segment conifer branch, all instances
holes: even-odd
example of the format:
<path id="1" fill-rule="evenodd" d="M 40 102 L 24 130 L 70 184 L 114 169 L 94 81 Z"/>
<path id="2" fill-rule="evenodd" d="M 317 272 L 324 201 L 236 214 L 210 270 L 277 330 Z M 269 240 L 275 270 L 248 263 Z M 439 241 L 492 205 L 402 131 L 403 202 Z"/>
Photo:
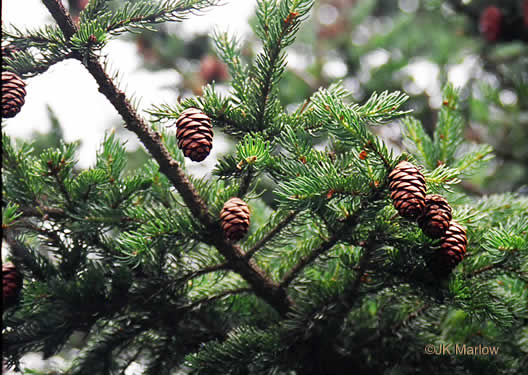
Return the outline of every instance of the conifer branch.
<path id="1" fill-rule="evenodd" d="M 202 268 L 199 270 L 188 275 L 184 278 L 184 282 L 185 281 L 210 273 L 222 270 L 225 270 L 229 268 L 227 262 L 222 262 L 224 263 L 221 263 Z"/>
<path id="2" fill-rule="evenodd" d="M 339 241 L 341 232 L 334 234 L 320 245 L 316 248 L 311 251 L 311 253 L 301 258 L 283 277 L 281 283 L 281 287 L 287 288 L 290 284 L 295 278 L 304 268 L 310 264 L 321 255 L 331 248 Z"/>
<path id="3" fill-rule="evenodd" d="M 159 23 L 167 21 L 177 21 L 185 18 L 185 14 L 218 4 L 218 0 L 191 0 L 175 1 L 167 0 L 159 4 L 148 2 L 134 4 L 129 6 L 125 5 L 124 9 L 114 18 L 123 18 L 119 20 L 112 20 L 106 27 L 107 32 L 117 33 L 116 34 L 131 28 L 149 27 L 147 26 L 154 23 Z M 146 12 L 146 15 L 141 13 Z"/>
<path id="4" fill-rule="evenodd" d="M 117 88 L 113 81 L 106 73 L 101 65 L 93 55 L 84 60 L 76 55 L 96 80 L 99 86 L 99 90 L 114 106 L 125 122 L 128 129 L 136 134 L 141 141 L 160 165 L 160 169 L 172 182 L 193 214 L 202 222 L 209 223 L 208 210 L 205 204 L 183 172 L 177 161 L 173 159 L 166 147 L 162 144 L 160 135 L 149 128 L 145 121 L 136 111 L 123 92 Z M 42 0 L 45 4 L 67 38 L 71 38 L 77 30 L 71 18 L 59 0 Z"/>
<path id="5" fill-rule="evenodd" d="M 497 265 L 495 264 L 489 264 L 474 271 L 470 273 L 467 277 L 469 278 L 474 277 L 486 272 L 493 270 L 497 268 Z"/>
<path id="6" fill-rule="evenodd" d="M 332 236 L 321 244 L 318 248 L 313 249 L 311 253 L 301 258 L 296 265 L 293 266 L 284 276 L 280 284 L 283 287 L 287 287 L 302 270 L 320 256 L 336 244 L 343 236 L 346 233 L 353 230 L 359 222 L 360 216 L 362 212 L 366 207 L 369 204 L 379 199 L 384 187 L 380 185 L 373 194 L 361 202 L 357 211 L 346 219 L 338 230 L 332 232 Z"/>
<path id="7" fill-rule="evenodd" d="M 73 202 L 70 195 L 67 190 L 63 180 L 61 180 L 58 173 L 59 169 L 55 167 L 51 166 L 51 164 L 50 163 L 51 172 L 50 172 L 53 176 L 56 183 L 60 191 L 64 197 L 68 205 L 68 206 L 73 207 Z"/>
<path id="8" fill-rule="evenodd" d="M 313 1 L 298 1 L 291 3 L 283 3 L 278 10 L 279 6 L 273 1 L 258 2 L 257 9 L 258 24 L 256 28 L 257 35 L 264 41 L 263 51 L 256 59 L 256 63 L 251 73 L 249 82 L 253 81 L 255 85 L 251 90 L 251 116 L 254 121 L 253 126 L 255 130 L 263 130 L 268 127 L 269 115 L 280 105 L 276 98 L 276 86 L 286 66 L 284 48 L 293 43 L 293 36 L 298 30 L 301 21 L 306 15 L 313 5 Z"/>
<path id="9" fill-rule="evenodd" d="M 392 326 L 391 329 L 392 333 L 395 334 L 403 327 L 407 325 L 421 315 L 431 307 L 432 305 L 428 304 L 424 304 L 418 309 L 409 314 L 405 319 Z"/>
<path id="10" fill-rule="evenodd" d="M 287 22 L 283 22 L 282 28 L 279 36 L 275 42 L 275 44 L 270 52 L 268 65 L 273 68 L 267 70 L 264 76 L 260 93 L 258 107 L 256 113 L 256 124 L 262 128 L 266 126 L 261 122 L 263 122 L 266 109 L 269 98 L 269 96 L 273 81 L 273 77 L 277 68 L 277 63 L 280 57 L 282 41 L 287 34 L 290 28 L 293 19 Z"/>
<path id="11" fill-rule="evenodd" d="M 9 59 L 5 58 L 7 65 L 4 69 L 8 70 L 12 70 L 22 77 L 31 77 L 45 72 L 52 66 L 63 61 L 74 57 L 74 52 L 50 56 L 43 55 L 43 58 L 35 58 L 26 52 L 20 57 Z M 17 55 L 21 55 L 19 52 Z"/>
<path id="12" fill-rule="evenodd" d="M 223 234 L 217 233 L 213 238 L 213 244 L 228 261 L 229 268 L 241 275 L 253 288 L 255 294 L 265 300 L 279 312 L 283 316 L 289 311 L 293 304 L 293 302 L 287 294 L 285 289 L 280 285 L 271 280 L 269 276 L 261 269 L 253 259 L 247 259 L 244 253 L 239 246 L 234 245 L 223 240 Z"/>
<path id="13" fill-rule="evenodd" d="M 239 198 L 243 198 L 246 194 L 250 186 L 253 175 L 253 173 L 251 165 L 249 165 L 246 170 L 241 179 L 239 190 L 237 195 Z"/>
<path id="14" fill-rule="evenodd" d="M 22 216 L 31 217 L 40 217 L 47 216 L 54 219 L 61 219 L 66 217 L 66 214 L 64 210 L 60 208 L 51 207 L 40 204 L 38 202 L 36 207 L 21 207 Z"/>
<path id="15" fill-rule="evenodd" d="M 147 300 L 152 300 L 163 292 L 166 287 L 170 287 L 173 284 L 177 284 L 181 285 L 188 281 L 207 274 L 210 273 L 223 270 L 229 270 L 228 262 L 220 263 L 205 267 L 193 272 L 191 272 L 178 279 L 172 279 L 163 284 L 164 288 L 160 288 L 157 292 L 151 295 Z"/>
<path id="16" fill-rule="evenodd" d="M 31 272 L 34 277 L 39 280 L 43 280 L 47 277 L 45 271 L 52 272 L 52 267 L 47 259 L 37 254 L 30 254 L 33 252 L 22 242 L 17 237 L 18 233 L 16 230 L 9 228 L 3 228 L 3 233 L 2 238 L 5 238 L 6 242 L 9 246 L 11 252 L 15 258 L 19 258 Z"/>
<path id="17" fill-rule="evenodd" d="M 179 192 L 190 211 L 211 233 L 211 242 L 229 262 L 230 268 L 241 275 L 253 288 L 256 295 L 262 298 L 277 310 L 281 315 L 285 315 L 293 304 L 282 287 L 272 281 L 254 261 L 246 259 L 241 248 L 226 241 L 218 225 L 210 218 L 208 208 L 192 184 L 185 175 L 178 162 L 173 159 L 166 147 L 162 144 L 160 134 L 150 129 L 145 121 L 135 110 L 123 91 L 117 88 L 113 81 L 106 73 L 96 57 L 92 55 L 85 58 L 79 55 L 77 57 L 85 66 L 95 79 L 99 86 L 99 90 L 113 105 L 126 123 L 126 128 L 135 133 L 159 165 L 161 170 L 169 179 Z M 68 40 L 76 33 L 77 29 L 67 11 L 59 0 L 42 0 Z"/>
<path id="18" fill-rule="evenodd" d="M 378 329 L 375 335 L 371 336 L 369 339 L 364 342 L 364 345 L 370 345 L 375 342 L 378 342 L 378 340 L 382 339 L 388 335 L 397 335 L 398 331 L 402 328 L 410 323 L 414 320 L 419 316 L 423 314 L 433 306 L 429 304 L 424 304 L 418 309 L 412 312 L 403 320 L 395 324 L 390 327 L 383 329 Z"/>
<path id="19" fill-rule="evenodd" d="M 76 32 L 77 28 L 72 18 L 69 13 L 65 8 L 60 0 L 42 0 L 44 4 L 55 20 L 59 26 L 68 41 Z"/>
<path id="20" fill-rule="evenodd" d="M 377 244 L 375 236 L 375 233 L 371 233 L 369 237 L 363 247 L 364 251 L 359 261 L 357 273 L 353 283 L 345 292 L 340 299 L 342 303 L 344 308 L 342 311 L 342 318 L 344 318 L 358 295 L 358 291 L 360 286 L 362 282 L 362 279 L 369 264 L 372 253 L 375 249 Z"/>
<path id="21" fill-rule="evenodd" d="M 123 92 L 117 88 L 94 57 L 90 57 L 87 61 L 86 66 L 90 73 L 94 76 L 100 87 L 99 91 L 105 95 L 118 111 L 125 121 L 128 129 L 136 134 L 141 141 L 160 165 L 160 170 L 166 175 L 176 188 L 195 217 L 196 217 L 202 222 L 208 223 L 208 209 L 192 184 L 187 178 L 176 160 L 174 160 L 167 149 L 161 142 L 160 134 L 151 130 L 146 123 L 137 113 Z"/>
<path id="22" fill-rule="evenodd" d="M 270 240 L 273 238 L 292 221 L 293 221 L 299 212 L 300 211 L 293 211 L 288 215 L 271 230 L 259 241 L 252 246 L 252 248 L 247 251 L 245 257 L 249 259 Z"/>
<path id="23" fill-rule="evenodd" d="M 501 271 L 512 274 L 520 278 L 521 280 L 528 281 L 528 272 L 522 272 L 521 270 L 517 270 L 511 267 L 505 266 L 506 260 L 500 262 L 484 266 L 470 273 L 466 277 L 469 279 L 491 271 Z"/>
<path id="24" fill-rule="evenodd" d="M 223 291 L 215 295 L 206 297 L 192 302 L 192 303 L 185 305 L 180 308 L 182 310 L 190 310 L 194 308 L 203 304 L 213 302 L 217 300 L 227 296 L 245 293 L 250 293 L 254 290 L 251 288 L 245 287 L 247 288 L 241 288 Z"/>
<path id="25" fill-rule="evenodd" d="M 358 292 L 365 272 L 370 263 L 372 254 L 377 245 L 376 234 L 371 232 L 368 238 L 363 246 L 364 250 L 356 267 L 356 275 L 353 281 L 345 290 L 341 295 L 334 298 L 330 303 L 326 303 L 325 307 L 335 305 L 335 311 L 327 315 L 325 319 L 333 319 L 333 323 L 326 322 L 326 330 L 325 335 L 330 335 L 330 337 L 336 337 L 338 334 L 337 328 L 342 326 L 342 322 L 346 317 L 351 309 L 357 298 L 361 296 Z M 324 356 L 328 358 L 332 358 L 325 369 L 324 373 L 335 374 L 339 374 L 343 373 L 343 362 L 344 358 L 335 345 L 329 345 L 325 350 Z M 321 336 L 316 334 L 311 337 L 312 342 L 311 345 L 320 345 Z M 347 367 L 351 366 L 348 363 Z"/>

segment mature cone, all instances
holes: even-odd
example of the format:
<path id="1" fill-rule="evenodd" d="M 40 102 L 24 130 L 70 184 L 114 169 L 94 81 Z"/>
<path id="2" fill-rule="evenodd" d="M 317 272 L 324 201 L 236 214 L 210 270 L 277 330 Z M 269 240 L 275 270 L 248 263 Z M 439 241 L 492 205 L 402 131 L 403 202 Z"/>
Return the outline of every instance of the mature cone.
<path id="1" fill-rule="evenodd" d="M 244 201 L 236 197 L 234 197 L 226 201 L 220 214 L 221 224 L 223 230 L 226 238 L 229 240 L 237 241 L 244 237 L 248 231 L 250 223 L 250 213 L 248 205 Z"/>
<path id="2" fill-rule="evenodd" d="M 406 161 L 401 161 L 393 170 L 389 175 L 389 187 L 394 206 L 402 217 L 413 220 L 421 216 L 425 205 L 426 188 L 425 183 L 425 179 L 421 172 L 413 165 Z"/>
<path id="3" fill-rule="evenodd" d="M 213 132 L 212 130 L 211 119 L 201 111 L 195 108 L 188 108 L 181 113 L 175 124 L 177 127 L 177 131 L 178 147 L 183 150 L 184 155 L 194 161 L 198 162 L 204 160 L 209 154 L 212 147 Z"/>
<path id="4" fill-rule="evenodd" d="M 466 231 L 461 225 L 454 221 L 451 221 L 449 227 L 441 239 L 440 249 L 436 250 L 432 258 L 432 262 L 430 265 L 435 276 L 442 278 L 447 277 L 456 266 L 456 265 L 462 261 L 466 252 L 467 240 Z"/>
<path id="5" fill-rule="evenodd" d="M 16 303 L 23 283 L 22 277 L 16 269 L 15 265 L 11 261 L 6 263 L 2 264 L 2 271 L 3 293 L 3 310 L 7 309 Z"/>
<path id="6" fill-rule="evenodd" d="M 18 113 L 25 102 L 25 94 L 26 96 L 25 84 L 20 77 L 19 77 L 14 73 L 7 71 L 2 71 L 2 118 L 9 118 L 13 117 Z"/>
<path id="7" fill-rule="evenodd" d="M 448 228 L 452 217 L 452 210 L 449 204 L 445 198 L 436 194 L 434 194 L 425 196 L 425 206 L 423 215 L 418 218 L 418 224 L 426 235 L 432 238 L 440 238 Z"/>
<path id="8" fill-rule="evenodd" d="M 500 37 L 501 31 L 502 13 L 500 9 L 494 6 L 489 6 L 481 13 L 479 21 L 479 30 L 489 42 L 496 41 Z"/>

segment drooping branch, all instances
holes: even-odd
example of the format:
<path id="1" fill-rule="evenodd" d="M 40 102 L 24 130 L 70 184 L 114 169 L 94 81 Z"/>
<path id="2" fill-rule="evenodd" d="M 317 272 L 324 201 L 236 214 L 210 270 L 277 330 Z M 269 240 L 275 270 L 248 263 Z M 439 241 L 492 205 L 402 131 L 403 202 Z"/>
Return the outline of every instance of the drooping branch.
<path id="1" fill-rule="evenodd" d="M 239 247 L 228 242 L 224 239 L 220 228 L 209 215 L 208 207 L 198 193 L 192 183 L 188 180 L 178 162 L 172 157 L 167 149 L 162 143 L 160 134 L 152 130 L 133 107 L 124 92 L 120 90 L 106 73 L 96 57 L 92 55 L 86 56 L 75 55 L 87 69 L 95 79 L 99 86 L 99 90 L 113 105 L 126 123 L 126 128 L 135 133 L 154 159 L 158 162 L 161 172 L 166 175 L 182 197 L 185 203 L 192 213 L 207 229 L 211 235 L 210 243 L 228 260 L 230 268 L 241 275 L 252 287 L 256 295 L 262 298 L 283 315 L 289 310 L 292 304 L 285 291 L 281 286 L 273 282 L 254 261 L 246 259 L 243 252 Z M 57 22 L 67 39 L 71 38 L 78 30 L 60 0 L 43 0 L 44 4 Z"/>

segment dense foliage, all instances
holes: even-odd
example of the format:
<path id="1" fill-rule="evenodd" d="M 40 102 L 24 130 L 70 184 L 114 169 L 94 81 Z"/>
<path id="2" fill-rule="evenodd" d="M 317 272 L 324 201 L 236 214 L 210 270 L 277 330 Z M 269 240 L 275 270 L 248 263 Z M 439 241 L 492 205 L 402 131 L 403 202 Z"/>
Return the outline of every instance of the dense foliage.
<path id="1" fill-rule="evenodd" d="M 129 155 L 113 131 L 105 135 L 93 167 L 82 171 L 76 165 L 77 143 L 62 143 L 46 149 L 2 135 L 2 223 L 11 258 L 25 279 L 18 304 L 3 313 L 3 356 L 8 366 L 17 366 L 23 354 L 40 350 L 46 358 L 59 352 L 76 332 L 85 333 L 85 344 L 64 374 L 119 374 L 135 362 L 142 363 L 144 374 L 217 374 L 275 373 L 321 374 L 520 373 L 528 361 L 528 197 L 516 191 L 528 174 L 520 144 L 526 113 L 526 74 L 515 69 L 526 63 L 522 38 L 507 38 L 495 47 L 514 60 L 506 73 L 496 66 L 497 75 L 514 77 L 505 86 L 470 87 L 460 90 L 446 83 L 439 105 L 424 110 L 423 95 L 410 96 L 398 90 L 404 84 L 393 78 L 398 62 L 368 72 L 385 78 L 365 81 L 359 90 L 351 90 L 350 80 L 330 82 L 320 64 L 315 87 L 288 92 L 286 84 L 307 83 L 287 69 L 287 50 L 294 42 L 305 23 L 314 7 L 314 0 L 259 0 L 253 24 L 260 47 L 253 55 L 242 52 L 242 41 L 219 30 L 213 37 L 217 54 L 229 69 L 228 93 L 212 84 L 176 103 L 160 103 L 148 110 L 148 119 L 139 114 L 113 77 L 106 73 L 100 51 L 109 38 L 183 18 L 218 2 L 210 0 L 135 1 L 121 5 L 104 0 L 92 0 L 81 13 L 78 26 L 57 0 L 42 0 L 58 24 L 35 30 L 20 30 L 9 24 L 2 37 L 18 50 L 2 66 L 28 79 L 69 57 L 81 61 L 123 119 L 126 128 L 138 136 L 149 156 L 139 167 L 129 167 Z M 419 166 L 426 178 L 427 192 L 445 195 L 453 209 L 453 218 L 467 228 L 467 256 L 446 280 L 430 272 L 439 241 L 426 237 L 414 222 L 398 217 L 388 193 L 388 175 L 402 159 Z M 211 118 L 215 135 L 223 134 L 234 142 L 232 150 L 218 160 L 211 176 L 195 177 L 188 174 L 171 125 L 185 108 L 198 108 Z M 349 70 L 360 69 L 361 58 L 371 50 L 416 34 L 447 2 L 465 17 L 478 7 L 455 2 L 426 1 L 416 22 L 401 14 L 391 32 L 362 46 L 340 37 L 321 44 L 320 59 L 326 59 L 334 48 Z M 465 136 L 476 118 L 491 127 L 499 117 L 511 119 L 511 132 L 495 138 L 514 154 L 509 160 L 523 173 L 511 174 L 499 189 L 512 191 L 480 196 L 496 186 L 484 177 L 493 158 L 493 147 Z M 225 240 L 218 216 L 225 202 L 235 195 L 250 204 L 251 231 L 239 244 Z M 395 2 L 367 1 L 338 17 L 352 28 L 370 23 L 381 3 L 394 13 Z M 430 354 L 426 346 L 496 347 L 499 355 Z M 430 47 L 422 36 L 407 42 L 402 59 Z M 397 145 L 382 136 L 386 126 L 402 129 Z M 500 89 L 514 91 L 516 102 L 505 106 L 500 99 Z M 440 42 L 446 34 L 431 27 L 431 39 Z M 470 36 L 458 40 L 464 46 Z"/>

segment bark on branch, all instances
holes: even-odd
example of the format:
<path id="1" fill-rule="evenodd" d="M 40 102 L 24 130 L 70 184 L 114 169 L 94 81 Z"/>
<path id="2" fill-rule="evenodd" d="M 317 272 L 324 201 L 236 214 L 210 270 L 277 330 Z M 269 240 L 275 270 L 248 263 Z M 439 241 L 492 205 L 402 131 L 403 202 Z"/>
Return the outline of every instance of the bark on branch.
<path id="1" fill-rule="evenodd" d="M 210 217 L 207 206 L 185 175 L 178 163 L 163 144 L 159 133 L 153 131 L 142 117 L 135 110 L 126 96 L 106 73 L 95 55 L 84 56 L 76 53 L 76 58 L 85 66 L 98 83 L 100 92 L 110 101 L 126 123 L 126 128 L 135 133 L 154 159 L 158 162 L 161 172 L 166 175 L 182 197 L 187 206 L 195 217 L 208 229 L 212 236 L 211 242 L 229 262 L 230 268 L 241 275 L 251 286 L 257 295 L 266 301 L 282 315 L 286 314 L 292 304 L 285 291 L 281 286 L 274 282 L 258 266 L 254 261 L 246 259 L 243 252 L 239 247 L 224 240 L 223 235 L 217 223 Z M 77 28 L 60 0 L 42 0 L 68 40 L 77 32 Z"/>

